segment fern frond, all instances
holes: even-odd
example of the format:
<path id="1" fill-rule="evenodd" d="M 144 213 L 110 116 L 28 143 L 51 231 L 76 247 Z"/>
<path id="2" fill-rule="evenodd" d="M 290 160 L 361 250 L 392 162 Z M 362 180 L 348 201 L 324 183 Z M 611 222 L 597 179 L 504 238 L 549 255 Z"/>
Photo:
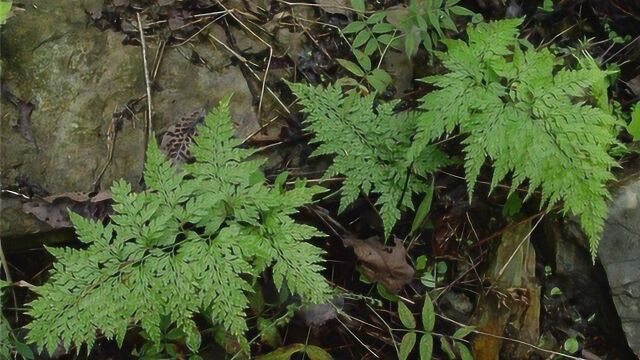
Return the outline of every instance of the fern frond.
<path id="1" fill-rule="evenodd" d="M 253 152 L 236 146 L 240 144 L 233 134 L 227 98 L 206 117 L 204 125 L 200 127 L 191 150 L 197 161 L 178 170 L 165 158 L 153 141 L 149 146 L 144 178 L 149 190 L 132 194 L 130 185 L 122 180 L 112 186 L 115 213 L 107 225 L 71 214 L 79 239 L 89 245 L 85 250 L 49 249 L 57 259 L 48 282 L 35 290 L 40 296 L 29 304 L 29 314 L 35 320 L 27 326 L 29 340 L 51 353 L 60 345 L 66 347 L 86 345 L 90 350 L 98 333 L 122 343 L 128 327 L 136 325 L 142 328 L 157 345 L 161 340 L 161 319 L 167 318 L 186 335 L 186 344 L 195 352 L 200 344 L 200 334 L 192 318 L 197 312 L 208 316 L 232 335 L 242 337 L 246 329 L 245 310 L 248 306 L 247 292 L 253 291 L 247 280 L 260 276 L 267 266 L 272 266 L 277 286 L 285 286 L 305 302 L 325 302 L 332 293 L 321 272 L 322 250 L 305 241 L 321 234 L 315 228 L 295 222 L 290 216 L 324 189 L 299 182 L 292 191 L 266 186 L 259 161 L 247 159 Z"/>
<path id="2" fill-rule="evenodd" d="M 473 192 L 476 180 L 486 159 L 490 160 L 494 170 L 491 186 L 495 187 L 502 179 L 512 173 L 512 189 L 528 181 L 530 195 L 537 187 L 542 191 L 542 206 L 549 208 L 560 202 L 564 202 L 564 210 L 579 216 L 584 230 L 590 241 L 591 252 L 594 257 L 606 215 L 608 193 L 604 184 L 613 178 L 610 169 L 617 164 L 608 152 L 617 142 L 615 136 L 616 118 L 599 107 L 588 104 L 594 86 L 602 83 L 606 73 L 597 68 L 592 60 L 582 61 L 583 66 L 575 70 L 557 69 L 558 60 L 547 49 L 522 51 L 519 46 L 517 27 L 522 20 L 514 19 L 481 24 L 468 29 L 468 43 L 459 40 L 446 42 L 450 50 L 439 55 L 449 73 L 423 79 L 439 88 L 421 98 L 423 112 L 418 121 L 418 132 L 412 153 L 427 146 L 430 141 L 457 130 L 464 135 L 465 170 L 469 193 Z"/>
<path id="3" fill-rule="evenodd" d="M 428 147 L 419 151 L 413 158 L 408 160 L 407 153 L 410 147 L 410 139 L 415 127 L 416 113 L 395 114 L 393 110 L 394 103 L 382 103 L 375 106 L 374 95 L 362 96 L 355 94 L 343 95 L 341 88 L 335 85 L 324 88 L 300 84 L 288 84 L 302 104 L 307 115 L 305 123 L 315 136 L 311 142 L 319 145 L 311 156 L 328 155 L 333 156 L 333 163 L 324 173 L 325 178 L 337 175 L 346 176 L 341 189 L 342 195 L 339 210 L 344 211 L 346 207 L 355 201 L 361 193 L 367 195 L 373 193 L 379 194 L 376 202 L 384 227 L 384 234 L 388 237 L 399 218 L 402 210 L 414 208 L 411 199 L 413 194 L 422 193 L 426 188 L 425 182 L 415 175 L 424 177 L 447 161 L 445 156 L 434 147 Z"/>

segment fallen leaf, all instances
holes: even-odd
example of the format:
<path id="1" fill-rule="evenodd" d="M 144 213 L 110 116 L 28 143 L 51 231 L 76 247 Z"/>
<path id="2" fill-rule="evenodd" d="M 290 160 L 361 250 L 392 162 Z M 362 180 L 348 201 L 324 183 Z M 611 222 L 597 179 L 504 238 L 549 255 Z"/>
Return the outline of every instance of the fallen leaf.
<path id="1" fill-rule="evenodd" d="M 69 228 L 73 227 L 68 215 L 68 209 L 88 218 L 103 219 L 107 217 L 111 210 L 112 198 L 110 191 L 100 191 L 98 192 L 70 192 L 49 196 L 31 201 L 27 203 L 23 204 L 23 211 L 34 216 L 40 220 L 46 223 L 54 229 Z"/>
<path id="2" fill-rule="evenodd" d="M 171 126 L 162 136 L 159 148 L 175 163 L 183 163 L 193 161 L 193 158 L 189 150 L 189 146 L 193 143 L 193 137 L 196 133 L 197 126 L 204 122 L 204 111 L 197 111 L 185 117 L 176 124 Z"/>
<path id="3" fill-rule="evenodd" d="M 378 237 L 372 237 L 365 240 L 353 238 L 344 238 L 344 245 L 353 248 L 355 254 L 361 263 L 364 275 L 371 280 L 378 282 L 391 292 L 396 294 L 407 284 L 412 280 L 415 272 L 412 266 L 407 263 L 406 258 L 406 250 L 399 239 L 395 239 L 395 246 L 386 246 L 381 243 Z"/>

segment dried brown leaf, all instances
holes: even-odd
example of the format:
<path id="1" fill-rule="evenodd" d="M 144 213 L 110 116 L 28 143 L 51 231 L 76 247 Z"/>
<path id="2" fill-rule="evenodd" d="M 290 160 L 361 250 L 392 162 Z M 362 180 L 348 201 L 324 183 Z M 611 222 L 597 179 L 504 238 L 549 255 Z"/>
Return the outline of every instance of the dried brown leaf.
<path id="1" fill-rule="evenodd" d="M 100 191 L 98 192 L 68 192 L 45 197 L 23 204 L 23 211 L 34 216 L 40 220 L 46 223 L 54 229 L 69 228 L 73 226 L 68 215 L 68 209 L 69 209 L 85 217 L 97 219 L 103 219 L 111 212 L 112 197 L 110 191 Z"/>
<path id="2" fill-rule="evenodd" d="M 160 149 L 175 163 L 183 163 L 193 161 L 193 158 L 189 150 L 189 146 L 193 143 L 193 136 L 196 134 L 197 126 L 204 122 L 204 116 L 202 111 L 198 111 L 184 118 L 176 124 L 171 126 L 163 135 L 160 144 Z"/>
<path id="3" fill-rule="evenodd" d="M 361 263 L 364 275 L 373 281 L 379 282 L 388 290 L 393 293 L 397 293 L 407 284 L 412 280 L 415 272 L 412 266 L 407 263 L 406 258 L 406 250 L 400 240 L 396 238 L 394 246 L 385 246 L 380 242 L 378 237 L 372 237 L 364 240 L 353 238 L 345 238 L 344 241 L 345 246 L 352 247 L 356 255 Z"/>

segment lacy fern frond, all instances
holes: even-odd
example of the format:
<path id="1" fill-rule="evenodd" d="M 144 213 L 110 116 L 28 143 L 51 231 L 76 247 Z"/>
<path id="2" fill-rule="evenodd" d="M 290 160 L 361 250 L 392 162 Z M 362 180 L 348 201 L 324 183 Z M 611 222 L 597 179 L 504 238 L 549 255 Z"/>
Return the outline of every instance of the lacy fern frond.
<path id="1" fill-rule="evenodd" d="M 445 74 L 428 77 L 423 80 L 440 88 L 421 98 L 423 112 L 418 121 L 418 132 L 411 153 L 420 152 L 431 141 L 456 130 L 467 137 L 464 139 L 465 167 L 469 193 L 473 190 L 482 166 L 489 157 L 493 167 L 492 188 L 508 175 L 512 173 L 512 191 L 528 179 L 529 195 L 536 189 L 541 189 L 542 205 L 550 208 L 560 202 L 564 202 L 564 211 L 578 215 L 583 229 L 590 241 L 591 253 L 595 256 L 607 210 L 606 201 L 609 195 L 605 183 L 613 178 L 610 169 L 617 164 L 607 151 L 616 144 L 615 129 L 619 121 L 603 109 L 589 105 L 593 99 L 592 88 L 603 82 L 606 73 L 599 69 L 591 57 L 581 58 L 579 70 L 570 70 L 560 64 L 560 60 L 547 50 L 522 50 L 517 40 L 520 18 L 476 25 L 468 30 L 468 42 L 460 40 L 446 40 L 447 51 L 438 56 L 448 70 Z"/>
<path id="2" fill-rule="evenodd" d="M 416 114 L 411 112 L 394 114 L 393 109 L 394 103 L 382 103 L 374 106 L 374 95 L 362 96 L 355 93 L 343 95 L 341 88 L 335 85 L 325 88 L 299 84 L 289 84 L 291 88 L 300 101 L 308 115 L 305 121 L 308 129 L 315 133 L 312 143 L 319 143 L 312 156 L 329 155 L 333 156 L 333 163 L 324 174 L 325 179 L 340 174 L 346 176 L 341 189 L 342 195 L 339 208 L 341 212 L 359 197 L 360 193 L 367 195 L 373 192 L 379 194 L 376 204 L 383 222 L 385 235 L 388 236 L 400 216 L 403 209 L 413 209 L 412 194 L 421 193 L 426 189 L 426 183 L 419 177 L 425 177 L 447 161 L 445 156 L 434 147 L 428 146 L 421 150 L 412 163 L 407 161 L 405 156 L 410 146 L 410 137 L 415 128 Z"/>
<path id="3" fill-rule="evenodd" d="M 205 118 L 191 149 L 197 161 L 178 170 L 165 158 L 153 141 L 149 146 L 144 174 L 148 191 L 133 194 L 130 186 L 122 180 L 112 187 L 115 213 L 107 225 L 70 214 L 78 236 L 86 245 L 85 249 L 53 248 L 49 249 L 57 259 L 48 282 L 35 290 L 40 296 L 30 304 L 29 314 L 34 320 L 29 325 L 28 339 L 52 353 L 60 344 L 65 347 L 86 345 L 90 349 L 99 333 L 122 344 L 128 326 L 139 325 L 157 345 L 161 339 L 161 319 L 167 317 L 187 336 L 186 343 L 194 352 L 199 348 L 200 334 L 192 318 L 196 312 L 208 316 L 232 335 L 242 337 L 246 330 L 245 313 L 248 303 L 246 293 L 251 291 L 250 281 L 258 277 L 268 266 L 272 266 L 274 279 L 279 287 L 284 286 L 307 302 L 319 303 L 328 300 L 331 290 L 321 273 L 322 250 L 304 241 L 322 234 L 312 227 L 294 222 L 290 216 L 324 189 L 319 187 L 307 187 L 299 181 L 291 191 L 267 186 L 258 161 L 246 161 L 252 151 L 236 147 L 241 143 L 234 138 L 227 99 Z"/>

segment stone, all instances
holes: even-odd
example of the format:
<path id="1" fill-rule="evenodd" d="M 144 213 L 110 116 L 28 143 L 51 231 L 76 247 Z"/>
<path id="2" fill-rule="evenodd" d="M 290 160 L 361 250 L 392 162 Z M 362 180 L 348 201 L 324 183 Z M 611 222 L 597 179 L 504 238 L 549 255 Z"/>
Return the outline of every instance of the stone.
<path id="1" fill-rule="evenodd" d="M 53 193 L 68 191 L 88 191 L 107 158 L 106 135 L 114 110 L 123 107 L 129 99 L 139 96 L 144 88 L 141 57 L 137 48 L 122 46 L 121 41 L 123 36 L 109 31 L 105 32 L 87 26 L 88 16 L 76 1 L 59 1 L 25 5 L 25 11 L 16 13 L 2 29 L 3 85 L 18 97 L 36 105 L 31 115 L 31 129 L 39 148 L 19 135 L 13 128 L 18 118 L 17 108 L 2 99 L 3 116 L 0 122 L 0 144 L 2 153 L 0 182 L 5 186 L 13 185 L 17 176 L 21 176 Z M 134 128 L 132 123 L 126 123 L 118 136 L 118 144 L 112 165 L 103 179 L 103 184 L 107 185 L 117 178 L 124 178 L 137 184 L 142 168 L 141 125 Z M 3 207 L 0 213 L 0 236 L 17 236 L 42 231 L 42 224 L 34 225 L 32 217 L 17 211 L 18 206 Z M 15 203 L 16 199 L 7 200 L 3 195 L 3 201 Z"/>
<path id="2" fill-rule="evenodd" d="M 231 64 L 231 57 L 222 49 L 216 49 L 206 43 L 200 43 L 195 45 L 166 50 L 154 85 L 153 99 L 154 127 L 157 132 L 164 130 L 176 123 L 185 116 L 201 108 L 209 109 L 217 105 L 224 96 L 232 95 L 230 110 L 235 127 L 237 136 L 243 139 L 259 129 L 261 129 L 254 104 L 253 97 L 241 70 L 236 66 Z M 205 63 L 192 63 L 192 53 L 197 54 L 197 58 Z M 150 45 L 150 52 L 154 54 L 155 48 Z"/>
<path id="3" fill-rule="evenodd" d="M 86 26 L 87 16 L 82 8 L 72 1 L 44 2 L 36 8 L 29 6 L 10 20 L 2 30 L 3 86 L 7 86 L 15 95 L 36 105 L 31 117 L 32 131 L 41 150 L 37 151 L 33 145 L 20 136 L 11 128 L 17 118 L 16 108 L 3 100 L 2 105 L 6 112 L 1 121 L 2 163 L 2 184 L 10 185 L 18 174 L 54 193 L 70 190 L 89 190 L 93 181 L 92 175 L 99 169 L 106 157 L 105 133 L 114 110 L 139 94 L 144 89 L 141 59 L 137 48 L 121 46 L 122 35 L 111 32 L 104 32 Z M 122 170 L 134 168 L 141 169 L 138 141 L 132 141 L 143 133 L 126 125 L 120 135 L 124 147 L 123 156 L 115 159 L 111 175 L 104 180 L 109 181 L 125 176 Z M 134 181 L 130 175 L 127 180 Z"/>
<path id="4" fill-rule="evenodd" d="M 594 264 L 590 254 L 588 241 L 582 232 L 577 218 L 569 217 L 560 222 L 550 216 L 543 220 L 543 235 L 538 238 L 538 247 L 541 259 L 545 259 L 544 265 L 549 267 L 551 271 L 544 278 L 544 286 L 546 294 L 543 298 L 543 306 L 546 310 L 542 319 L 542 329 L 556 328 L 561 324 L 573 331 L 584 333 L 596 331 L 592 336 L 599 336 L 608 347 L 607 354 L 608 358 L 623 359 L 633 358 L 633 353 L 628 347 L 612 296 L 608 290 L 609 286 L 605 270 L 600 263 Z M 561 289 L 561 296 L 548 296 L 553 288 Z M 562 343 L 567 337 L 559 337 L 546 339 Z M 592 322 L 586 320 L 594 315 Z M 609 246 L 601 243 L 601 248 Z M 555 349 L 545 345 L 545 349 Z"/>
<path id="5" fill-rule="evenodd" d="M 399 52 L 392 49 L 389 49 L 383 60 L 383 67 L 393 77 L 393 84 L 396 89 L 397 95 L 401 97 L 405 95 L 405 93 L 413 88 L 413 81 L 414 77 L 413 64 L 404 52 Z"/>
<path id="6" fill-rule="evenodd" d="M 627 176 L 625 181 L 614 193 L 599 250 L 599 258 L 606 272 L 614 303 L 620 319 L 629 346 L 637 356 L 640 356 L 640 171 L 632 176 Z"/>
<path id="7" fill-rule="evenodd" d="M 144 71 L 140 46 L 123 45 L 124 34 L 109 31 L 102 31 L 89 25 L 89 16 L 76 0 L 64 0 L 52 2 L 24 2 L 25 11 L 18 12 L 2 28 L 2 84 L 16 96 L 35 105 L 31 118 L 31 131 L 38 145 L 38 149 L 14 128 L 18 119 L 18 110 L 3 98 L 1 104 L 3 112 L 0 121 L 0 181 L 3 187 L 14 187 L 18 176 L 42 187 L 52 194 L 74 191 L 92 191 L 94 182 L 107 162 L 109 140 L 107 136 L 114 112 L 122 111 L 130 100 L 142 98 L 140 109 L 146 109 Z M 152 90 L 153 116 L 153 130 L 158 134 L 196 109 L 213 107 L 223 97 L 232 93 L 231 109 L 238 136 L 244 138 L 260 128 L 253 96 L 240 69 L 225 50 L 199 38 L 179 47 L 166 47 Z M 138 191 L 143 168 L 144 152 L 144 116 L 140 111 L 130 120 L 125 120 L 117 133 L 112 160 L 101 179 L 99 188 L 108 189 L 114 180 L 125 178 Z M 3 194 L 2 202 L 11 201 L 0 209 L 0 236 L 16 237 L 42 231 L 47 227 L 34 222 L 32 217 L 18 211 L 20 199 L 9 199 Z M 157 45 L 150 36 L 147 40 L 147 60 L 152 63 Z"/>

